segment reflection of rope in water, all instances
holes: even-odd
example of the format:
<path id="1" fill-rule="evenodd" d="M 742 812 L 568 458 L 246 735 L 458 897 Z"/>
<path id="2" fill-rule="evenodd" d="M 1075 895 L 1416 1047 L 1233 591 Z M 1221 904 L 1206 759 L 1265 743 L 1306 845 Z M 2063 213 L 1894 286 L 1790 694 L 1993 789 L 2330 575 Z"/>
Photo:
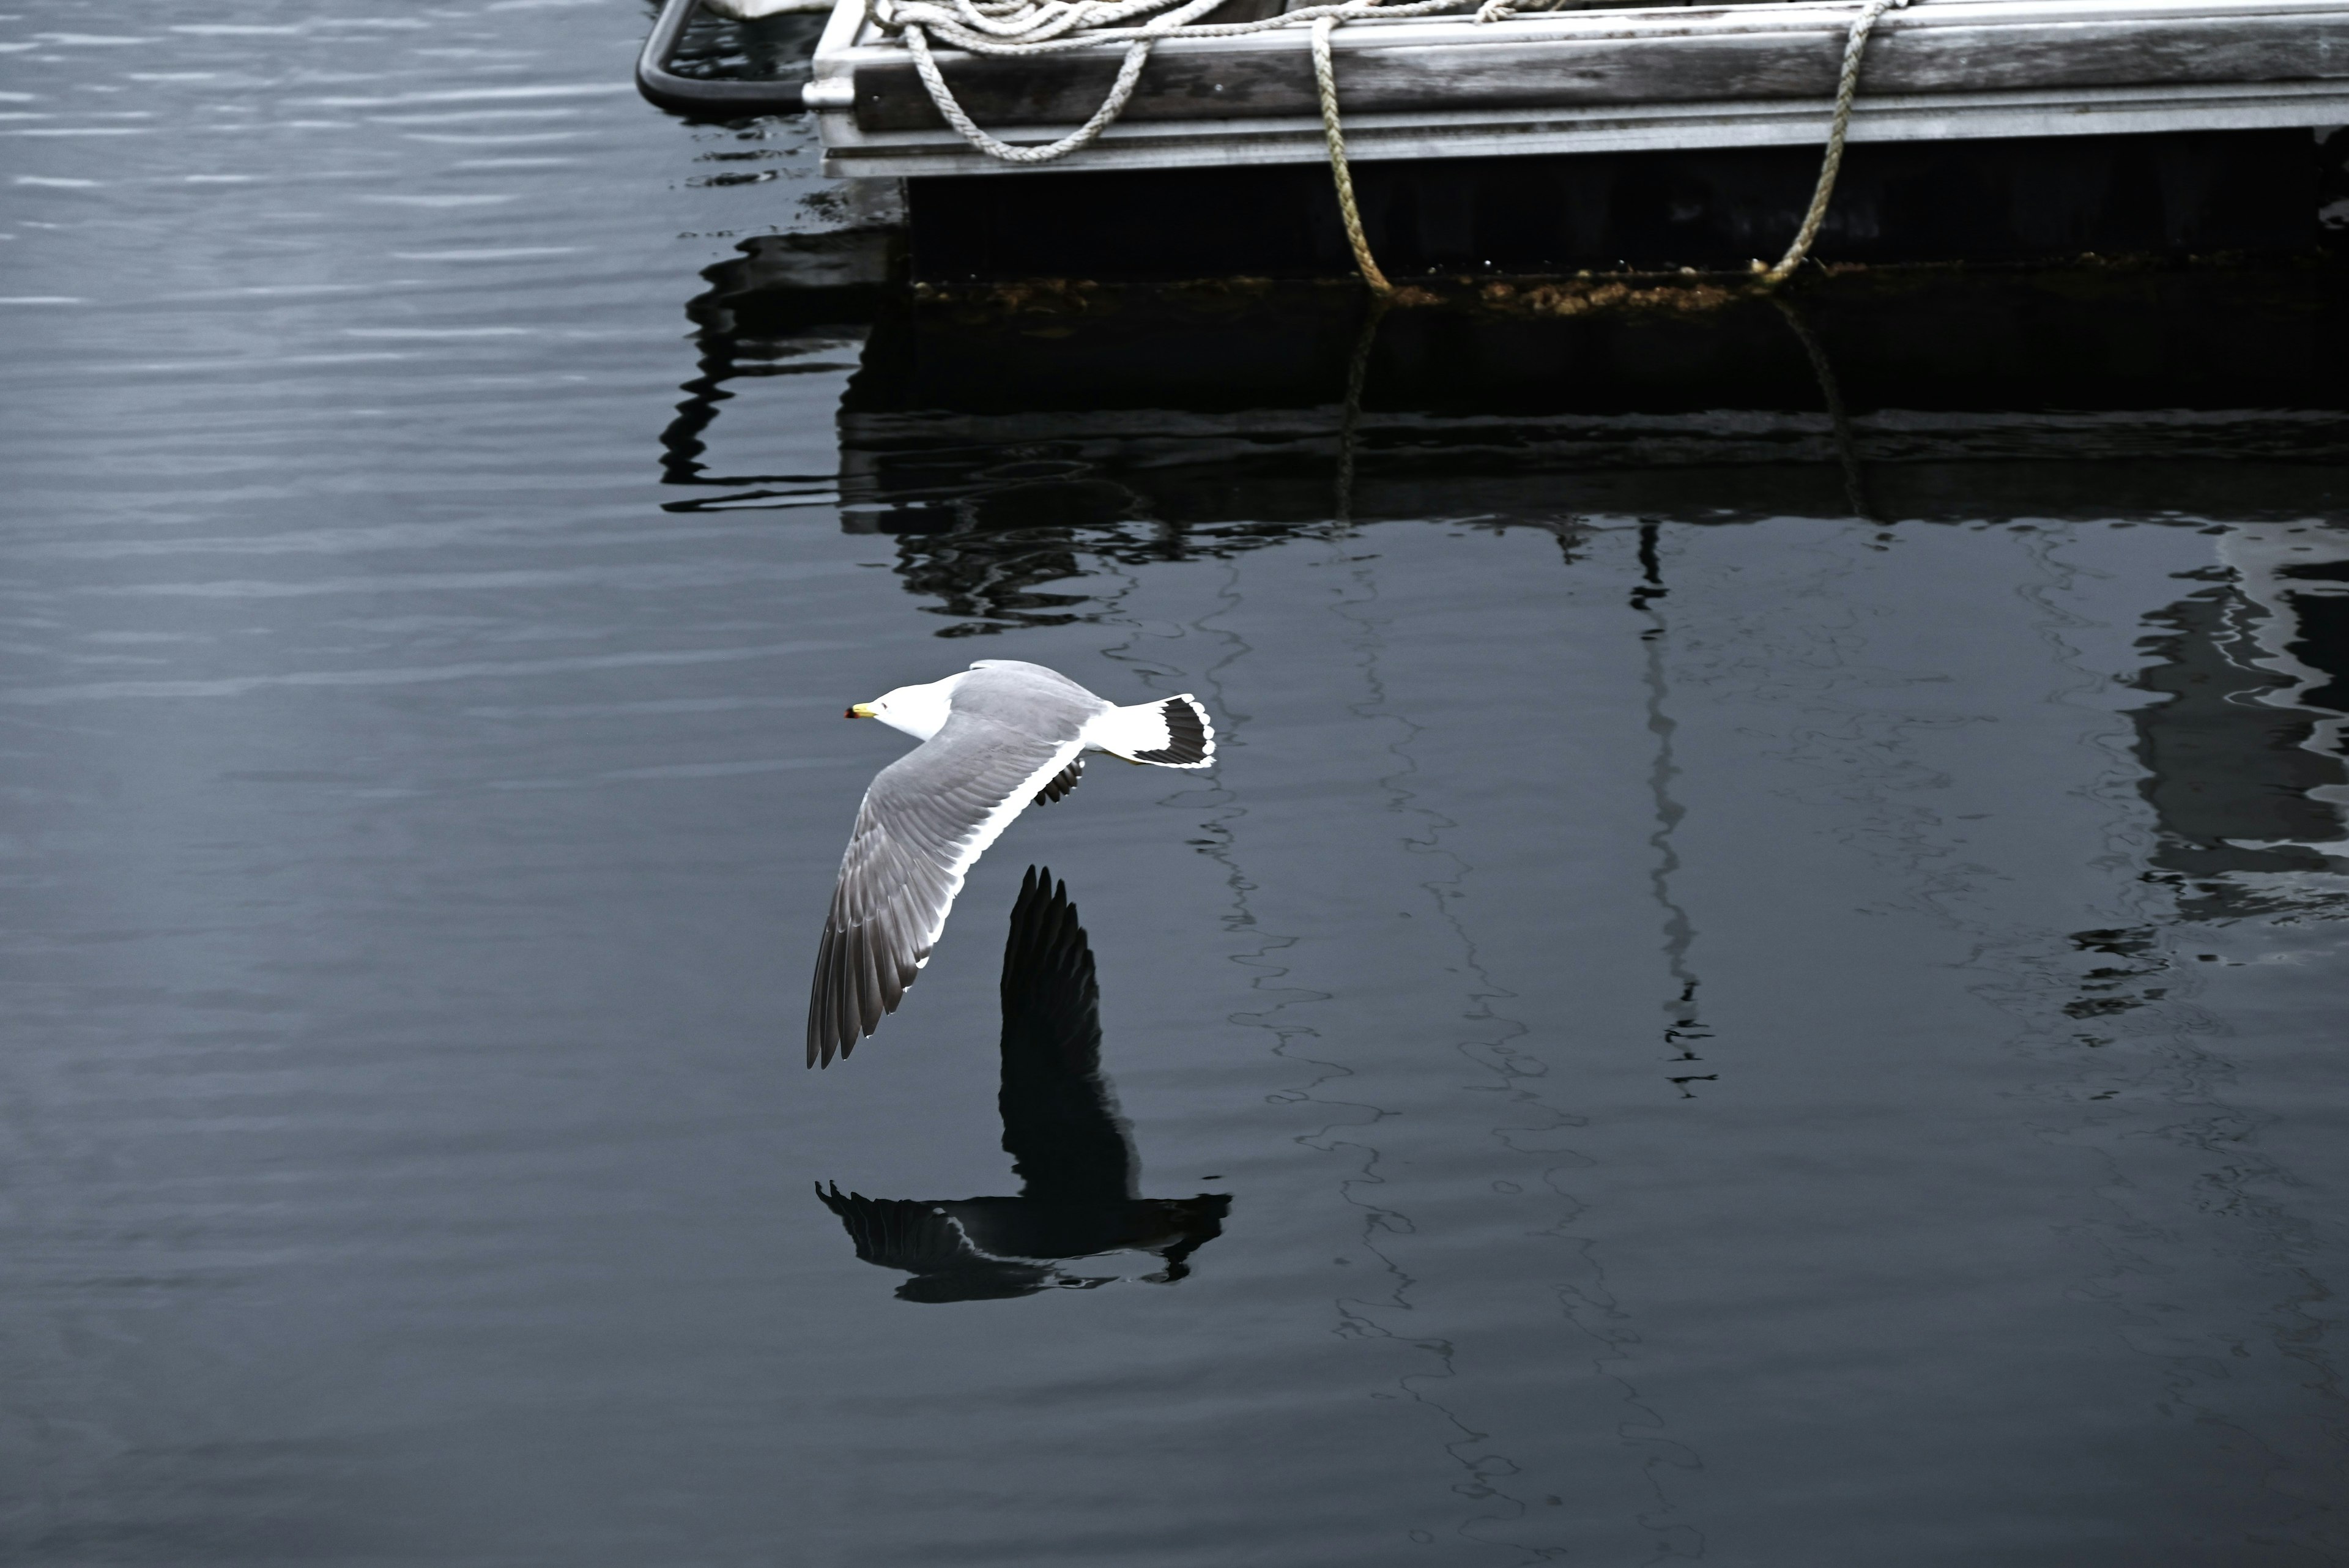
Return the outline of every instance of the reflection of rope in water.
<path id="1" fill-rule="evenodd" d="M 1366 559 L 1356 558 L 1350 575 L 1361 596 L 1338 604 L 1336 613 L 1353 626 L 1365 700 L 1348 705 L 1356 717 L 1400 724 L 1402 737 L 1386 748 L 1401 767 L 1378 780 L 1389 796 L 1388 811 L 1418 815 L 1429 836 L 1402 840 L 1408 852 L 1440 855 L 1452 861 L 1453 876 L 1421 883 L 1464 951 L 1463 966 L 1473 978 L 1468 994 L 1469 1016 L 1491 1017 L 1490 1000 L 1512 994 L 1490 982 L 1454 906 L 1467 867 L 1458 856 L 1441 847 L 1437 836 L 1455 823 L 1422 805 L 1402 782 L 1419 770 L 1407 748 L 1422 728 L 1392 710 L 1380 669 L 1381 639 L 1372 621 L 1350 610 L 1378 602 L 1375 571 Z M 1353 1311 L 1341 1300 L 1337 1308 L 1350 1333 L 1408 1340 L 1437 1359 L 1440 1372 L 1402 1376 L 1397 1385 L 1415 1401 L 1434 1411 L 1459 1434 L 1442 1445 L 1466 1477 L 1454 1490 L 1478 1500 L 1497 1499 L 1514 1508 L 1514 1514 L 1471 1519 L 1461 1529 L 1474 1540 L 1488 1539 L 1470 1532 L 1478 1522 L 1507 1523 L 1527 1515 L 1527 1503 L 1493 1485 L 1495 1476 L 1521 1473 L 1521 1467 L 1496 1451 L 1464 1452 L 1490 1438 L 1419 1385 L 1458 1378 L 1456 1348 L 1449 1340 L 1393 1333 L 1370 1315 L 1370 1303 L 1357 1303 Z M 1413 1228 L 1406 1216 L 1361 1202 L 1348 1185 L 1345 1196 L 1368 1210 L 1361 1245 L 1386 1266 L 1396 1282 L 1387 1307 L 1412 1312 L 1410 1292 L 1416 1280 L 1373 1240 L 1381 1230 L 1410 1232 Z M 1473 1044 L 1483 1044 L 1504 1061 L 1478 1063 L 1509 1081 L 1506 1042 L 1529 1032 L 1520 1021 L 1502 1019 L 1509 1027 L 1492 1042 L 1457 1042 L 1454 1047 L 1474 1061 Z M 1379 1152 L 1370 1147 L 1362 1177 L 1374 1181 Z M 1544 1559 L 1555 1553 L 1519 1542 L 1505 1543 Z M 1363 343 L 1375 329 L 1378 312 L 1375 306 Z M 1552 1126 L 1566 1126 L 1573 1119 L 1560 1116 Z M 1368 356 L 1358 348 L 1357 363 Z"/>
<path id="2" fill-rule="evenodd" d="M 1661 571 L 1660 523 L 1644 519 L 1640 525 L 1638 553 L 1642 582 L 1631 591 L 1630 605 L 1652 623 L 1640 636 L 1646 653 L 1647 727 L 1657 743 L 1650 777 L 1656 826 L 1648 842 L 1657 854 L 1651 874 L 1651 893 L 1661 913 L 1668 972 L 1679 990 L 1665 1009 L 1671 1020 L 1662 1038 L 1675 1052 L 1673 1065 L 1693 1064 L 1702 1060 L 1693 1046 L 1713 1037 L 1701 1020 L 1698 1000 L 1699 979 L 1688 961 L 1695 933 L 1685 911 L 1673 898 L 1670 881 L 1681 866 L 1671 837 L 1685 813 L 1670 791 L 1679 771 L 1672 752 L 1677 725 L 1665 707 L 1670 686 L 1664 657 L 1668 626 L 1655 604 L 1668 594 Z M 1717 1080 L 1718 1073 L 1670 1075 L 1670 1080 L 1686 1098 L 1693 1098 L 1692 1083 Z"/>
<path id="3" fill-rule="evenodd" d="M 1793 301 L 1773 293 L 1771 300 L 1803 347 L 1822 395 L 1838 462 L 1843 472 L 1847 502 L 1854 515 L 1867 521 L 1877 521 L 1867 498 L 1856 441 L 1832 367 L 1823 347 Z"/>
<path id="4" fill-rule="evenodd" d="M 1321 1032 L 1309 1023 L 1282 1016 L 1291 1009 L 1333 1001 L 1330 992 L 1282 985 L 1291 973 L 1283 955 L 1301 939 L 1262 930 L 1249 904 L 1256 885 L 1237 864 L 1236 826 L 1247 813 L 1218 782 L 1213 788 L 1217 812 L 1204 826 L 1213 836 L 1198 847 L 1225 868 L 1233 909 L 1226 929 L 1254 940 L 1254 950 L 1234 954 L 1234 961 L 1251 971 L 1247 988 L 1266 1000 L 1266 1007 L 1231 1014 L 1230 1023 L 1271 1033 L 1269 1054 L 1309 1069 L 1309 1075 L 1276 1098 L 1361 1116 L 1355 1127 L 1372 1124 L 1392 1113 L 1372 1105 L 1325 1098 L 1316 1092 L 1325 1085 L 1356 1075 L 1353 1068 L 1335 1060 L 1306 1054 L 1299 1048 L 1319 1041 Z M 1364 1184 L 1381 1184 L 1376 1148 L 1337 1136 L 1347 1124 L 1332 1121 L 1296 1137 L 1298 1144 L 1333 1155 L 1350 1146 L 1366 1157 L 1340 1185 L 1340 1198 L 1364 1212 L 1359 1246 L 1382 1266 L 1390 1282 L 1384 1306 L 1407 1309 L 1413 1279 L 1378 1242 L 1383 1233 L 1410 1231 L 1408 1217 L 1366 1200 L 1357 1189 Z M 1231 702 L 1223 672 L 1253 654 L 1254 648 L 1236 632 L 1209 630 L 1217 611 L 1191 623 L 1196 631 L 1223 638 L 1228 649 L 1206 669 L 1187 678 L 1230 722 L 1231 742 L 1238 742 L 1247 717 Z M 1438 1356 L 1444 1376 L 1454 1376 L 1450 1345 L 1396 1334 L 1363 1314 L 1358 1291 L 1334 1303 L 1341 1335 L 1399 1340 Z M 1461 1434 L 1446 1449 L 1482 1438 L 1458 1417 L 1405 1379 L 1404 1389 L 1413 1400 L 1437 1411 Z M 1238 604 L 1237 566 L 1226 564 L 1223 598 L 1227 608 Z M 1473 1478 L 1475 1466 L 1462 1459 Z"/>
<path id="5" fill-rule="evenodd" d="M 1532 1033 L 1526 1023 L 1497 1011 L 1493 1003 L 1516 996 L 1489 973 L 1463 913 L 1471 865 L 1442 839 L 1459 824 L 1423 803 L 1410 783 L 1421 770 L 1412 749 L 1424 729 L 1393 708 L 1381 668 L 1384 644 L 1375 618 L 1364 612 L 1380 599 L 1373 556 L 1350 558 L 1359 596 L 1339 602 L 1334 611 L 1355 628 L 1365 700 L 1349 706 L 1358 717 L 1397 723 L 1403 733 L 1386 748 L 1400 766 L 1381 778 L 1390 811 L 1419 818 L 1423 835 L 1403 838 L 1407 853 L 1447 860 L 1450 871 L 1420 883 L 1459 950 L 1459 969 L 1470 978 L 1463 1014 L 1474 1037 L 1454 1041 L 1460 1055 L 1494 1075 L 1514 1109 L 1534 1118 L 1490 1129 L 1495 1141 L 1508 1150 L 1547 1161 L 1538 1179 L 1566 1207 L 1553 1224 L 1533 1232 L 1567 1243 L 1588 1272 L 1579 1280 L 1558 1282 L 1553 1288 L 1565 1319 L 1602 1347 L 1594 1368 L 1621 1390 L 1625 1407 L 1638 1417 L 1619 1429 L 1625 1439 L 1648 1449 L 1641 1468 L 1655 1501 L 1654 1511 L 1635 1517 L 1642 1529 L 1660 1537 L 1662 1556 L 1702 1555 L 1702 1534 L 1671 1520 L 1674 1507 L 1663 1486 L 1661 1467 L 1691 1466 L 1694 1456 L 1661 1436 L 1666 1424 L 1617 1366 L 1637 1337 L 1617 1324 L 1625 1315 L 1609 1288 L 1593 1242 L 1568 1231 L 1584 1204 L 1560 1185 L 1560 1155 L 1588 1164 L 1569 1150 L 1531 1147 L 1531 1139 L 1585 1125 L 1585 1119 L 1545 1103 L 1531 1083 L 1547 1075 L 1548 1063 L 1514 1043 Z M 1568 1550 L 1475 1533 L 1480 1524 L 1505 1525 L 1530 1519 L 1532 1508 L 1495 1483 L 1499 1477 L 1525 1473 L 1515 1462 L 1489 1447 L 1490 1438 L 1420 1386 L 1430 1378 L 1457 1378 L 1457 1348 L 1448 1340 L 1393 1334 L 1365 1311 L 1339 1303 L 1349 1332 L 1410 1339 L 1440 1362 L 1440 1373 L 1404 1376 L 1398 1383 L 1413 1399 L 1437 1411 L 1460 1435 L 1443 1445 L 1467 1477 L 1454 1489 L 1467 1497 L 1505 1503 L 1516 1511 L 1472 1518 L 1461 1529 L 1469 1538 L 1525 1552 L 1531 1562 L 1564 1558 Z M 1364 1247 L 1385 1262 L 1398 1281 L 1390 1306 L 1408 1311 L 1413 1277 L 1371 1241 L 1374 1231 L 1366 1225 Z M 1383 1221 L 1386 1210 L 1372 1210 L 1371 1225 Z M 1635 1426 L 1654 1435 L 1630 1436 Z"/>
<path id="6" fill-rule="evenodd" d="M 1351 523 L 1356 441 L 1367 374 L 1378 331 L 1389 306 L 1385 295 L 1375 295 L 1357 337 L 1350 360 L 1340 429 L 1334 515 L 1340 527 Z"/>

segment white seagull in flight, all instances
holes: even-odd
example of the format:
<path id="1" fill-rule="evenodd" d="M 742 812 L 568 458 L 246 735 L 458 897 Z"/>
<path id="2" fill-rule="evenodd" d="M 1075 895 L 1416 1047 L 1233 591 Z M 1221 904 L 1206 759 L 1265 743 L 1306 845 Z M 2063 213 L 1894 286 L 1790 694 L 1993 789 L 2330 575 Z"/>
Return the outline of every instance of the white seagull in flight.
<path id="1" fill-rule="evenodd" d="M 943 680 L 901 688 L 847 710 L 847 718 L 874 718 L 925 742 L 876 774 L 860 806 L 819 949 L 810 1005 L 807 1059 L 811 1067 L 848 1054 L 898 1003 L 931 953 L 969 868 L 1027 805 L 1054 802 L 1077 786 L 1088 749 L 1160 767 L 1202 768 L 1214 761 L 1214 728 L 1205 709 L 1190 693 L 1120 708 L 1045 666 L 986 659 Z"/>

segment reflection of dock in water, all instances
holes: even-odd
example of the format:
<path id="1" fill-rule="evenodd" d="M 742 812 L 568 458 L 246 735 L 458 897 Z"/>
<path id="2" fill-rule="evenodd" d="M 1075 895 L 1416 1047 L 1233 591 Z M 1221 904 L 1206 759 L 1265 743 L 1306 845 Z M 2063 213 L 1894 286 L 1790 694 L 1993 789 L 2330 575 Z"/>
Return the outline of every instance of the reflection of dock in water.
<path id="1" fill-rule="evenodd" d="M 2310 134 L 2349 119 L 2343 0 L 1934 0 L 1930 4 L 1624 5 L 1618 0 L 1393 0 L 1381 7 L 1246 0 L 1135 0 L 1097 7 L 1015 0 L 981 8 L 921 0 L 838 0 L 805 67 L 782 67 L 771 12 L 827 0 L 664 0 L 636 73 L 645 97 L 670 111 L 724 120 L 811 110 L 828 177 L 904 190 L 916 274 L 926 280 L 1362 275 L 1378 289 L 1444 276 L 1561 275 L 1587 268 L 1744 272 L 1764 257 L 1869 264 L 2288 251 L 2306 245 L 2316 219 Z"/>
<path id="2" fill-rule="evenodd" d="M 838 495 L 846 529 L 892 537 L 904 582 L 965 632 L 1079 619 L 1092 607 L 1081 579 L 1096 569 L 1237 555 L 1350 520 L 1440 518 L 1568 531 L 1582 518 L 1720 524 L 1867 513 L 1882 520 L 2287 519 L 2349 513 L 2349 294 L 2339 267 L 2019 273 L 1888 272 L 1829 277 L 1800 291 L 1795 323 L 1773 301 L 1608 283 L 1460 290 L 1444 303 L 1367 317 L 1358 296 L 1313 287 L 934 291 L 919 296 L 890 285 L 894 237 L 874 231 L 752 241 L 690 305 L 702 365 L 663 441 L 673 511 L 803 505 L 832 476 L 769 472 L 724 454 L 763 443 L 761 382 L 855 363 L 838 411 Z"/>
<path id="3" fill-rule="evenodd" d="M 1004 1147 L 1023 1183 L 1019 1196 L 934 1200 L 876 1199 L 819 1188 L 819 1198 L 843 1221 L 862 1260 L 914 1275 L 897 1289 L 901 1299 L 930 1303 L 1010 1298 L 1054 1288 L 1091 1288 L 1122 1276 L 1115 1272 L 1071 1273 L 1060 1265 L 1123 1252 L 1154 1255 L 1164 1266 L 1143 1278 L 1164 1283 L 1185 1277 L 1189 1255 L 1219 1234 L 1230 1199 L 1205 1194 L 1183 1200 L 1139 1197 L 1137 1155 L 1100 1067 L 1099 994 L 1089 941 L 1063 887 L 1031 867 L 1012 916 L 1001 986 L 1003 1021 L 1000 1106 Z"/>
<path id="4" fill-rule="evenodd" d="M 2340 872 L 2349 861 L 2343 815 L 2349 782 L 2342 759 L 2344 727 L 2349 727 L 2349 541 L 2320 525 L 2271 524 L 2238 526 L 2218 542 L 2218 561 L 2205 584 L 2147 618 L 2158 630 L 2146 643 L 2158 657 L 2137 683 L 2166 700 L 2132 710 L 2146 798 L 2155 810 L 2161 843 L 2150 859 L 2153 871 L 2189 890 L 2189 909 L 2202 917 L 2221 916 L 2280 892 L 2308 873 Z"/>
<path id="5" fill-rule="evenodd" d="M 1170 529 L 1323 522 L 1363 309 L 1342 291 L 1271 286 L 1160 291 L 1069 288 L 913 296 L 885 287 L 886 255 L 857 256 L 846 240 L 780 236 L 708 273 L 710 287 L 690 306 L 705 367 L 667 439 L 670 483 L 702 492 L 760 481 L 679 456 L 754 413 L 740 400 L 719 421 L 715 403 L 817 346 L 831 358 L 861 334 L 859 363 L 840 410 L 843 494 L 853 528 L 911 538 L 1034 524 L 1080 529 L 1147 519 Z M 1979 515 L 2127 516 L 2195 509 L 2280 516 L 2335 504 L 2348 397 L 2334 367 L 2349 359 L 2349 293 L 2333 267 L 2259 272 L 1881 273 L 1835 278 L 1803 292 L 1801 315 L 1834 377 L 1884 515 L 1917 519 Z M 1767 300 L 1721 302 L 1699 290 L 1568 285 L 1463 293 L 1444 305 L 1387 312 L 1371 346 L 1357 416 L 1356 517 L 1609 513 L 1693 521 L 1847 512 L 1835 421 L 1807 346 Z"/>

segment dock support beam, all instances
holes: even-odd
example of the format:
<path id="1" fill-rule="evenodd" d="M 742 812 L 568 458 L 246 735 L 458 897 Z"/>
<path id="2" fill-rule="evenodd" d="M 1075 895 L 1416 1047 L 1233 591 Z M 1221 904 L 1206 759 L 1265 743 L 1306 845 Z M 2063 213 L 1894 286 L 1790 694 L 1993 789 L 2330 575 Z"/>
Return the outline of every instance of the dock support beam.
<path id="1" fill-rule="evenodd" d="M 1855 144 L 1813 253 L 1820 262 L 2026 261 L 2075 256 L 2300 251 L 2317 242 L 2319 148 L 2307 130 Z M 1816 148 L 1753 148 L 1358 163 L 1353 171 L 1369 244 L 1393 279 L 1684 268 L 1739 273 L 1780 255 L 1800 225 L 1819 171 Z M 1035 174 L 1018 178 L 929 178 L 908 181 L 914 276 L 933 283 L 1042 277 L 1122 279 L 1347 276 L 1355 267 L 1325 168 L 1304 165 Z"/>

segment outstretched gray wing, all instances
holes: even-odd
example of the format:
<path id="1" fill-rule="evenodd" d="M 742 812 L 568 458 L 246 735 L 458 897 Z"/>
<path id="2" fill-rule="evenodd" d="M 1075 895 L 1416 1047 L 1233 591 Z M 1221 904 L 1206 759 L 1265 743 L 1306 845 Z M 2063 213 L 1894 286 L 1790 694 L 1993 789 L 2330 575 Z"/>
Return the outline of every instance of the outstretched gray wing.
<path id="1" fill-rule="evenodd" d="M 896 1006 L 929 956 L 968 868 L 1082 747 L 1080 735 L 1059 741 L 1028 734 L 984 715 L 957 711 L 934 737 L 876 775 L 860 807 L 819 949 L 809 1012 L 808 1059 L 812 1066 L 845 1055 Z"/>

